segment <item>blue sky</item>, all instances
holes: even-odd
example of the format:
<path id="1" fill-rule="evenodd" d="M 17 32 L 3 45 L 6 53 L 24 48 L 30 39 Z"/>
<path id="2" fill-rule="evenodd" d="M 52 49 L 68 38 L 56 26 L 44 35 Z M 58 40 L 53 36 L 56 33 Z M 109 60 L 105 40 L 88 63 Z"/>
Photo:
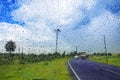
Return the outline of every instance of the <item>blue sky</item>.
<path id="1" fill-rule="evenodd" d="M 13 11 L 19 8 L 20 7 L 16 2 L 15 0 L 1 0 L 0 3 L 0 22 L 7 22 L 11 24 L 17 24 L 24 25 L 24 22 L 20 21 L 22 22 L 19 21 L 16 21 L 12 19 L 12 14 L 11 16 L 12 11 Z"/>
<path id="2" fill-rule="evenodd" d="M 78 51 L 85 51 L 90 53 L 97 52 L 104 52 L 103 36 L 101 35 L 106 35 L 107 46 L 108 52 L 119 53 L 120 53 L 120 4 L 120 0 L 68 0 L 18 0 L 0 0 L 0 39 L 1 51 L 5 51 L 4 48 L 6 41 L 11 40 L 15 41 L 17 45 L 16 53 L 17 52 L 19 47 L 23 47 L 25 52 L 29 53 L 33 52 L 38 54 L 40 52 L 54 52 L 55 48 L 55 29 L 60 28 L 61 32 L 59 35 L 59 46 L 58 50 L 61 52 L 65 51 L 69 52 L 75 50 L 76 46 L 78 47 Z"/>

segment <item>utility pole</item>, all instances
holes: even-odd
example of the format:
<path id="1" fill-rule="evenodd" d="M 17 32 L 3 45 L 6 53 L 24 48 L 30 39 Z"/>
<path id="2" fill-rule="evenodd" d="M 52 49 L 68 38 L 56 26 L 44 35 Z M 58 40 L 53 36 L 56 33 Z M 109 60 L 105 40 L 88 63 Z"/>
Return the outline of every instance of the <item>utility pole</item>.
<path id="1" fill-rule="evenodd" d="M 76 54 L 77 52 L 77 45 L 76 47 Z"/>
<path id="2" fill-rule="evenodd" d="M 39 49 L 39 55 L 40 53 L 40 47 Z"/>
<path id="3" fill-rule="evenodd" d="M 22 48 L 22 56 L 21 54 L 23 60 L 23 46 Z"/>
<path id="4" fill-rule="evenodd" d="M 55 32 L 56 30 L 56 46 L 55 53 L 57 53 L 58 41 L 58 36 L 60 31 L 61 33 L 60 29 L 56 29 Z"/>
<path id="5" fill-rule="evenodd" d="M 18 53 L 20 54 L 20 46 L 18 49 Z"/>
<path id="6" fill-rule="evenodd" d="M 108 63 L 108 57 L 106 44 L 106 39 L 105 35 L 103 35 L 104 41 L 104 46 L 106 58 L 106 62 Z"/>
<path id="7" fill-rule="evenodd" d="M 23 53 L 23 46 L 22 48 L 22 55 Z"/>

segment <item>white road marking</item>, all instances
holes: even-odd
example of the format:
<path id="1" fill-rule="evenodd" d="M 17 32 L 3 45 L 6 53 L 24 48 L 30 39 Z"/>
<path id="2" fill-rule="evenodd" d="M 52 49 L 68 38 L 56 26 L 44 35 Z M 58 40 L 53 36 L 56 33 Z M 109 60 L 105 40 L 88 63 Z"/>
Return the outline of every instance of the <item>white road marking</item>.
<path id="1" fill-rule="evenodd" d="M 117 75 L 120 75 L 120 73 L 113 71 L 112 71 L 108 69 L 102 68 L 104 70 L 108 72 L 113 73 Z"/>
<path id="2" fill-rule="evenodd" d="M 74 74 L 78 80 L 81 80 L 75 71 L 72 67 L 70 63 L 69 62 L 68 60 L 68 64 Z"/>

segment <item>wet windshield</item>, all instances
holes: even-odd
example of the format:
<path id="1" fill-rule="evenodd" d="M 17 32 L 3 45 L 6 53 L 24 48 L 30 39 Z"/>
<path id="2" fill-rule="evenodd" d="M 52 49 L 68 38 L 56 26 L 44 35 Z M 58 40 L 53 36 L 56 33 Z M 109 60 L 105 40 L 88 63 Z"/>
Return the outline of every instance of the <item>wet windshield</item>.
<path id="1" fill-rule="evenodd" d="M 32 80 L 30 79 L 37 80 L 71 80 L 74 78 L 72 74 L 79 74 L 77 78 L 79 80 L 79 77 L 84 80 L 88 80 L 87 78 L 81 77 L 82 73 L 87 71 L 80 72 L 78 68 L 73 66 L 77 64 L 81 69 L 84 67 L 88 69 L 89 68 L 84 66 L 91 66 L 89 61 L 93 61 L 110 65 L 116 66 L 120 67 L 120 61 L 119 63 L 120 57 L 120 0 L 64 0 L 0 0 L 0 79 L 3 80 L 9 79 L 11 80 L 15 79 L 19 80 Z M 88 60 L 88 64 L 87 64 L 82 67 L 78 65 L 83 65 L 82 63 Z M 89 77 L 89 80 L 98 80 L 97 78 Z M 102 66 L 103 71 L 110 68 L 104 66 L 104 70 Z M 2 70 L 6 68 L 8 70 Z M 100 80 L 104 80 L 104 77 Z M 110 80 L 107 77 L 106 80 Z M 90 75 L 95 75 L 94 73 Z M 115 71 L 112 73 L 116 73 Z M 88 71 L 91 72 L 93 71 Z"/>

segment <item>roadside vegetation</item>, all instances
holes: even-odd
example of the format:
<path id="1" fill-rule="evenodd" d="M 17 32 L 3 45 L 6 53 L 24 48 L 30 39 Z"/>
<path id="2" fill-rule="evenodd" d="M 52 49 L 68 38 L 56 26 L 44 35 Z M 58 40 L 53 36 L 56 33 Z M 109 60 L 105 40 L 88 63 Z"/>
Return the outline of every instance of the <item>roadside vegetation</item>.
<path id="1" fill-rule="evenodd" d="M 70 58 L 66 57 L 63 57 L 65 58 L 61 58 L 49 60 L 44 60 L 37 62 L 31 63 L 27 63 L 21 64 L 18 59 L 14 60 L 13 60 L 12 64 L 6 64 L 0 65 L 0 80 L 72 80 L 68 70 L 67 68 L 66 61 Z"/>
<path id="2" fill-rule="evenodd" d="M 93 53 L 95 54 L 91 54 L 89 57 L 89 61 L 90 60 L 102 63 L 111 65 L 115 66 L 119 66 L 120 68 L 120 54 L 114 54 L 108 53 L 107 59 L 108 57 L 108 63 L 106 60 L 106 55 L 103 53 Z"/>
<path id="3" fill-rule="evenodd" d="M 72 79 L 69 72 L 67 68 L 67 61 L 72 57 L 70 56 L 74 56 L 75 54 L 73 55 L 74 52 L 70 54 L 66 54 L 65 51 L 62 53 L 54 52 L 56 53 L 47 53 L 37 54 L 39 55 L 35 54 L 28 54 L 21 52 L 23 53 L 12 53 L 15 51 L 16 47 L 16 46 L 15 42 L 11 41 L 8 41 L 5 46 L 6 52 L 7 53 L 0 53 L 0 80 L 72 80 Z"/>
<path id="4" fill-rule="evenodd" d="M 7 53 L 0 53 L 0 80 L 72 80 L 70 73 L 67 67 L 67 61 L 72 57 L 76 55 L 80 55 L 81 54 L 76 52 L 76 51 L 69 53 L 71 54 L 66 54 L 65 51 L 62 53 L 50 53 L 44 54 L 46 53 L 40 54 L 33 54 L 17 53 L 11 53 L 13 52 Z"/>

